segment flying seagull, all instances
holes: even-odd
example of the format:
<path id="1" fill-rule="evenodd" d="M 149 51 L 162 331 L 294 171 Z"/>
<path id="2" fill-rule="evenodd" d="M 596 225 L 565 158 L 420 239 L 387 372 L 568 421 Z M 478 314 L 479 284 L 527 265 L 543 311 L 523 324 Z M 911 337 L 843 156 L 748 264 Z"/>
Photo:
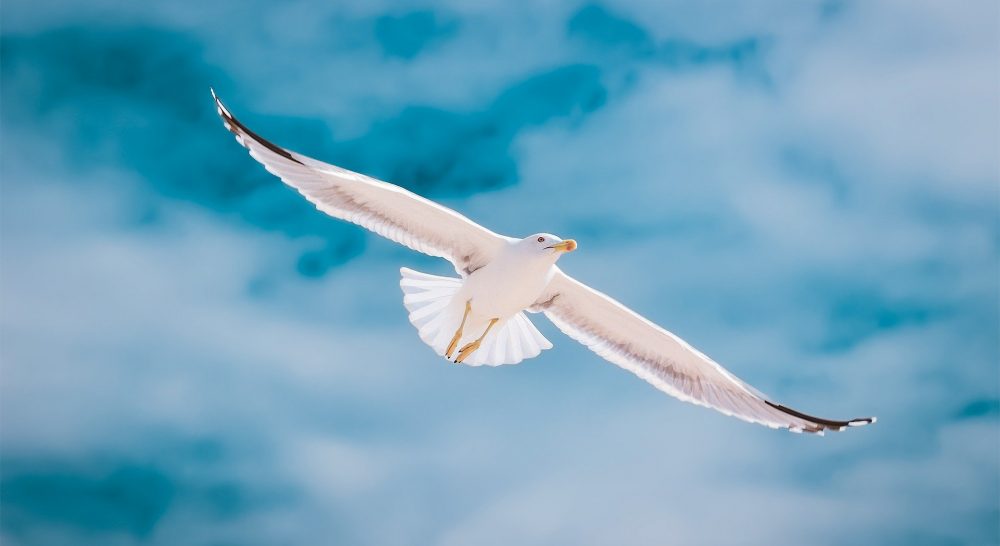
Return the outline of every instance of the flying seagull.
<path id="1" fill-rule="evenodd" d="M 818 434 L 876 422 L 874 417 L 842 421 L 814 417 L 774 402 L 675 335 L 663 329 L 604 294 L 566 275 L 556 264 L 560 257 L 577 249 L 576 241 L 541 232 L 521 239 L 499 235 L 454 211 L 394 185 L 307 157 L 267 141 L 234 118 L 212 90 L 212 97 L 225 126 L 259 163 L 330 216 L 352 222 L 414 250 L 450 261 L 461 278 L 435 276 L 401 267 L 401 286 L 409 318 L 423 341 L 439 355 L 458 364 L 494 366 L 519 363 L 553 346 L 534 326 L 524 312 L 544 313 L 559 329 L 605 359 L 637 375 L 660 390 L 682 400 L 718 410 L 724 414 L 770 427 Z"/>

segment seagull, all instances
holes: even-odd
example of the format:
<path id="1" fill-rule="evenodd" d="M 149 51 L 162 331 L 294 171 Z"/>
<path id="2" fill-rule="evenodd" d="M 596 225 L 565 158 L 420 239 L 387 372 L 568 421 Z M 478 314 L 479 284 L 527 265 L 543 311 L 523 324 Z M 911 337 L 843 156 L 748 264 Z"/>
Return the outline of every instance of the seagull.
<path id="1" fill-rule="evenodd" d="M 543 313 L 557 328 L 601 357 L 629 371 L 669 395 L 749 422 L 792 431 L 818 434 L 875 423 L 876 417 L 835 420 L 814 417 L 774 402 L 675 335 L 648 320 L 613 299 L 565 274 L 555 263 L 564 255 L 577 249 L 577 242 L 547 233 L 537 233 L 521 239 L 499 235 L 452 210 L 397 186 L 293 152 L 262 138 L 236 119 L 211 89 L 212 97 L 224 125 L 258 162 L 326 214 L 356 224 L 421 253 L 450 260 L 460 278 L 437 276 L 401 267 L 401 285 L 408 316 L 422 341 L 450 362 L 473 366 L 515 364 L 553 347 L 524 313 Z"/>

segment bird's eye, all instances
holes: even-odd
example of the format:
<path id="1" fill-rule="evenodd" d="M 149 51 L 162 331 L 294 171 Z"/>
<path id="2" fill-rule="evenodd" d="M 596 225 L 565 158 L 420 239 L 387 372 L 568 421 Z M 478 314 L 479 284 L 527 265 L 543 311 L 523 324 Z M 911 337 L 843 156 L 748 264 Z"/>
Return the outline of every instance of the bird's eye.
<path id="1" fill-rule="evenodd" d="M 538 237 L 537 241 L 540 242 L 544 242 L 545 240 L 545 238 L 543 237 Z"/>

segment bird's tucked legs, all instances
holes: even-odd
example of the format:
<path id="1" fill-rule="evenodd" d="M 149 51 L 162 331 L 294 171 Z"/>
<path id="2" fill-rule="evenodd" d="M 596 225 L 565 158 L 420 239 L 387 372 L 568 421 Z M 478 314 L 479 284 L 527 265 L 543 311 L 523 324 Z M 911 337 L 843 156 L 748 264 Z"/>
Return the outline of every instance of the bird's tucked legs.
<path id="1" fill-rule="evenodd" d="M 466 345 L 461 348 L 457 357 L 455 360 L 456 363 L 461 363 L 476 350 L 480 347 L 482 341 L 494 325 L 498 322 L 499 318 L 494 318 L 490 320 L 489 324 L 483 334 L 476 340 Z"/>
<path id="2" fill-rule="evenodd" d="M 464 314 L 462 320 L 447 349 L 446 354 L 446 359 L 450 359 L 457 345 L 463 334 L 463 329 L 467 319 L 471 311 L 471 299 L 466 302 Z"/>

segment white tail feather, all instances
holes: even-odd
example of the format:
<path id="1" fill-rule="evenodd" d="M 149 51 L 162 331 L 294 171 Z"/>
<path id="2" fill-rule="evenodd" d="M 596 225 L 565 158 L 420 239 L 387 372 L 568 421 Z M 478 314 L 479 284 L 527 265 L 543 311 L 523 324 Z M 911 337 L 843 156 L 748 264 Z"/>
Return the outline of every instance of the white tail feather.
<path id="1" fill-rule="evenodd" d="M 461 279 L 436 276 L 401 267 L 401 277 L 400 285 L 404 294 L 404 304 L 409 312 L 410 322 L 417 328 L 420 338 L 440 356 L 444 356 L 448 346 L 463 317 L 465 302 L 454 301 L 454 296 L 462 287 Z M 480 348 L 471 354 L 463 363 L 471 366 L 515 364 L 538 355 L 543 350 L 551 348 L 552 344 L 540 333 L 522 311 L 496 324 L 482 342 Z M 463 344 L 471 340 L 467 337 L 462 340 Z"/>

